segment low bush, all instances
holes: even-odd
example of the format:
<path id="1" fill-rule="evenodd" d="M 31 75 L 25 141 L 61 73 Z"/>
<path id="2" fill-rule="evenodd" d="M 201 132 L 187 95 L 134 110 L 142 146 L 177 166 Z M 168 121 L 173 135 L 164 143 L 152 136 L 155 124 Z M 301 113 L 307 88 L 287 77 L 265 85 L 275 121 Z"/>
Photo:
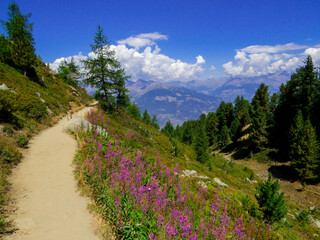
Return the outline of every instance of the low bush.
<path id="1" fill-rule="evenodd" d="M 22 148 L 26 148 L 28 145 L 29 140 L 27 136 L 20 134 L 19 134 L 17 138 L 17 142 L 18 146 Z"/>

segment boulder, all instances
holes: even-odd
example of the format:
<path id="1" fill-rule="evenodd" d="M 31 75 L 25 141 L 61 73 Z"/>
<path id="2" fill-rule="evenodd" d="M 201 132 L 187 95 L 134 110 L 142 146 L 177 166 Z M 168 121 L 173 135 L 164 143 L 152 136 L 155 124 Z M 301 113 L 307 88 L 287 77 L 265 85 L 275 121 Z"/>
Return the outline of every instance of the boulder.
<path id="1" fill-rule="evenodd" d="M 197 177 L 198 176 L 196 171 L 194 170 L 183 170 L 181 176 L 184 177 Z"/>
<path id="2" fill-rule="evenodd" d="M 86 129 L 91 129 L 92 125 L 92 124 L 83 118 L 81 117 L 75 117 L 71 119 L 64 125 L 64 131 L 74 131 L 81 128 Z"/>
<path id="3" fill-rule="evenodd" d="M 224 183 L 218 178 L 214 178 L 213 180 L 220 186 L 224 187 L 228 187 L 228 185 Z"/>
<path id="4" fill-rule="evenodd" d="M 71 119 L 63 126 L 64 131 L 74 131 L 82 128 L 83 129 L 88 130 L 95 129 L 96 132 L 101 135 L 107 137 L 108 134 L 107 133 L 106 129 L 105 129 L 100 126 L 94 125 L 89 122 L 82 117 L 75 117 Z"/>
<path id="5" fill-rule="evenodd" d="M 3 83 L 4 84 L 0 85 L 0 90 L 9 90 L 9 88 Z"/>
<path id="6" fill-rule="evenodd" d="M 203 188 L 206 189 L 208 188 L 206 183 L 202 181 L 198 181 L 197 184 L 198 185 Z"/>

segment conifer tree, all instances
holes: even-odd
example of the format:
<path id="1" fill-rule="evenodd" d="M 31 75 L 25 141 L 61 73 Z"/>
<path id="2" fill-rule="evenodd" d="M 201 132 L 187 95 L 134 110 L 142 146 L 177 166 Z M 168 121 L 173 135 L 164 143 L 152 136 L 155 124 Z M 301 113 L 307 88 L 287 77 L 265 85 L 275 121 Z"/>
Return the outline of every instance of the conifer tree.
<path id="1" fill-rule="evenodd" d="M 151 120 L 150 116 L 147 111 L 146 108 L 142 116 L 142 121 L 146 124 L 151 124 Z"/>
<path id="2" fill-rule="evenodd" d="M 230 137 L 233 142 L 235 142 L 239 137 L 240 132 L 241 128 L 241 124 L 239 119 L 237 118 L 235 118 L 231 124 L 230 129 Z"/>
<path id="3" fill-rule="evenodd" d="M 172 138 L 174 135 L 174 130 L 175 130 L 170 120 L 167 122 L 166 123 L 165 127 L 161 129 L 162 134 L 163 133 L 170 138 Z"/>
<path id="4" fill-rule="evenodd" d="M 219 106 L 217 110 L 216 109 L 216 114 L 219 120 L 219 128 L 220 132 L 222 128 L 224 125 L 227 125 L 227 120 L 225 112 L 226 112 L 226 103 L 223 101 L 222 101 Z"/>
<path id="5" fill-rule="evenodd" d="M 133 103 L 129 105 L 128 110 L 129 113 L 134 119 L 139 120 L 140 120 L 141 117 L 140 110 L 136 103 L 134 101 Z"/>
<path id="6" fill-rule="evenodd" d="M 251 132 L 249 140 L 251 147 L 254 151 L 261 151 L 267 146 L 268 142 L 268 136 L 267 127 L 268 129 L 267 121 L 270 114 L 270 107 L 268 87 L 263 82 L 256 92 L 252 100 L 251 121 Z"/>
<path id="7" fill-rule="evenodd" d="M 21 69 L 24 73 L 26 75 L 27 70 L 32 67 L 36 60 L 35 50 L 34 45 L 34 39 L 32 34 L 33 28 L 33 23 L 29 23 L 29 19 L 32 14 L 22 15 L 18 5 L 14 2 L 9 4 L 8 9 L 8 17 L 7 21 L 1 21 L 4 25 L 7 34 L 7 38 L 9 42 L 10 59 L 15 67 Z"/>
<path id="8" fill-rule="evenodd" d="M 318 115 L 320 108 L 320 83 L 318 75 L 313 66 L 312 58 L 309 56 L 305 62 L 305 66 L 298 68 L 296 72 L 291 75 L 291 79 L 285 84 L 281 85 L 278 104 L 275 112 L 274 125 L 274 135 L 273 139 L 278 140 L 277 145 L 284 158 L 288 158 L 289 146 L 288 135 L 298 110 L 301 110 L 304 119 L 310 119 L 312 125 L 316 127 L 318 132 L 320 128 L 320 122 L 318 119 Z"/>
<path id="9" fill-rule="evenodd" d="M 154 114 L 151 120 L 151 125 L 157 129 L 161 128 L 160 127 L 158 123 L 158 122 L 157 118 Z"/>
<path id="10" fill-rule="evenodd" d="M 101 105 L 106 108 L 110 108 L 114 102 L 120 98 L 124 99 L 127 91 L 125 85 L 125 81 L 130 77 L 125 75 L 124 71 L 121 67 L 120 63 L 114 56 L 115 52 L 110 49 L 110 42 L 103 32 L 103 30 L 98 24 L 98 28 L 94 38 L 94 43 L 90 45 L 94 55 L 93 59 L 92 57 L 83 61 L 84 67 L 86 71 L 84 80 L 83 81 L 85 85 L 95 87 L 100 94 L 101 97 L 100 102 Z M 115 95 L 118 96 L 115 100 Z"/>
<path id="11" fill-rule="evenodd" d="M 223 147 L 230 143 L 231 141 L 230 135 L 230 131 L 228 127 L 225 125 L 224 125 L 221 130 L 219 134 L 219 142 L 222 147 Z"/>
<path id="12" fill-rule="evenodd" d="M 9 44 L 9 40 L 5 38 L 5 36 L 1 34 L 0 37 L 0 62 L 7 63 L 5 64 L 10 64 L 10 53 Z"/>
<path id="13" fill-rule="evenodd" d="M 212 145 L 217 143 L 219 130 L 219 120 L 216 114 L 214 113 L 209 115 L 208 116 L 208 121 L 206 126 L 206 130 L 209 141 L 209 144 Z"/>
<path id="14" fill-rule="evenodd" d="M 234 109 L 235 113 L 235 117 L 237 117 L 241 123 L 242 126 L 244 126 L 250 123 L 250 102 L 244 98 L 242 94 L 240 98 L 240 96 L 236 96 Z"/>
<path id="15" fill-rule="evenodd" d="M 319 143 L 318 143 L 315 130 L 311 124 L 312 123 L 308 120 L 304 122 L 302 112 L 298 111 L 297 115 L 289 133 L 289 156 L 291 160 L 291 164 L 297 172 L 300 180 L 304 186 L 306 182 L 306 179 L 316 173 L 318 165 L 319 157 Z"/>
<path id="16" fill-rule="evenodd" d="M 280 186 L 278 182 L 279 181 L 273 181 L 271 177 L 271 175 L 269 175 L 268 179 L 265 183 L 260 183 L 256 190 L 256 198 L 264 214 L 264 217 L 268 222 L 273 223 L 278 221 L 285 217 L 287 213 L 287 209 L 285 205 L 284 198 L 284 193 L 279 194 Z"/>
<path id="17" fill-rule="evenodd" d="M 79 82 L 78 80 L 80 77 L 80 68 L 75 63 L 73 58 L 72 56 L 70 63 L 69 63 L 65 60 L 59 65 L 58 72 L 59 76 L 68 84 L 74 86 L 78 86 Z"/>
<path id="18" fill-rule="evenodd" d="M 225 108 L 225 112 L 226 124 L 228 127 L 229 128 L 230 128 L 232 121 L 233 123 L 234 117 L 234 109 L 233 104 L 229 102 L 229 103 L 226 104 Z"/>
<path id="19" fill-rule="evenodd" d="M 197 159 L 199 162 L 204 163 L 208 160 L 209 155 L 208 154 L 208 139 L 203 125 L 199 125 L 199 126 L 194 137 L 193 143 L 193 147 L 195 151 Z"/>

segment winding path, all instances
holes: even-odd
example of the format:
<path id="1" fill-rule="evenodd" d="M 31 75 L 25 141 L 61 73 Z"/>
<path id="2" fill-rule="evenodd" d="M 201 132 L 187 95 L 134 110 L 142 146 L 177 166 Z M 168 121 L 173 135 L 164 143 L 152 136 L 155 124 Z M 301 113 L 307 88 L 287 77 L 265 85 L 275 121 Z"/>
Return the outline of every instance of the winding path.
<path id="1" fill-rule="evenodd" d="M 12 235 L 5 239 L 42 240 L 92 240 L 99 239 L 95 232 L 95 228 L 92 224 L 93 220 L 92 216 L 88 212 L 87 207 L 88 201 L 79 195 L 74 177 L 72 162 L 77 149 L 77 144 L 75 139 L 63 131 L 64 124 L 69 120 L 65 117 L 52 127 L 43 131 L 31 141 L 29 150 L 22 161 L 14 171 L 11 177 L 12 189 L 12 194 L 16 203 L 17 209 L 13 217 L 15 225 L 19 229 Z M 82 115 L 91 108 L 86 108 L 73 115 Z"/>

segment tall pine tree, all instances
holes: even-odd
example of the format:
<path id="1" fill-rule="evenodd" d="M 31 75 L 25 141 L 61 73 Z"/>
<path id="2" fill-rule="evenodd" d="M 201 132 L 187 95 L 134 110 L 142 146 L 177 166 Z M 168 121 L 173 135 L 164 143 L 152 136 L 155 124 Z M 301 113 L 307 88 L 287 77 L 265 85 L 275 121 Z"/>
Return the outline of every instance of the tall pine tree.
<path id="1" fill-rule="evenodd" d="M 32 34 L 33 28 L 33 23 L 29 23 L 29 19 L 31 16 L 31 14 L 23 15 L 20 10 L 18 5 L 14 2 L 8 5 L 8 17 L 7 21 L 1 21 L 4 25 L 7 34 L 7 38 L 9 41 L 9 45 L 10 59 L 13 65 L 23 71 L 26 76 L 26 74 L 28 69 L 32 67 L 36 60 L 35 50 L 34 45 L 34 39 Z"/>
<path id="2" fill-rule="evenodd" d="M 249 140 L 252 150 L 257 151 L 261 151 L 267 146 L 268 142 L 267 121 L 270 114 L 270 107 L 268 87 L 263 82 L 256 92 L 252 100 L 251 124 L 251 132 Z"/>
<path id="3" fill-rule="evenodd" d="M 302 112 L 299 110 L 292 126 L 289 133 L 289 155 L 291 162 L 291 164 L 297 172 L 300 180 L 303 185 L 305 185 L 307 178 L 312 176 L 316 173 L 318 165 L 319 157 L 319 144 L 317 140 L 316 132 L 309 120 L 305 121 L 303 119 Z"/>
<path id="4" fill-rule="evenodd" d="M 85 85 L 91 86 L 96 88 L 99 93 L 97 96 L 100 96 L 100 104 L 106 108 L 110 108 L 117 100 L 125 98 L 126 92 L 125 82 L 128 78 L 121 67 L 120 63 L 115 57 L 115 52 L 110 49 L 110 42 L 103 32 L 103 30 L 98 24 L 98 28 L 94 38 L 94 42 L 91 46 L 94 56 L 83 61 L 84 67 L 86 71 L 84 80 L 83 81 Z M 119 106 L 119 103 L 116 104 Z"/>
<path id="5" fill-rule="evenodd" d="M 197 159 L 199 162 L 204 163 L 208 160 L 209 155 L 208 154 L 208 144 L 209 144 L 207 136 L 203 125 L 199 125 L 193 140 L 193 147 L 195 151 Z"/>

